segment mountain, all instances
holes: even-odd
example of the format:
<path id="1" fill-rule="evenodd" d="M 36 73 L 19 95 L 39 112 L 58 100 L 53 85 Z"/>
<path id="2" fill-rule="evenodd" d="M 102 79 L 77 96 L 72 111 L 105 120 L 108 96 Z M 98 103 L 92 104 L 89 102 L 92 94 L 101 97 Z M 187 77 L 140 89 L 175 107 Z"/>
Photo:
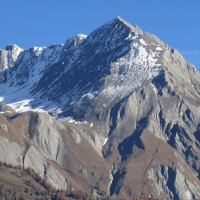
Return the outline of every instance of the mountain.
<path id="1" fill-rule="evenodd" d="M 5 50 L 0 50 L 0 138 L 0 146 L 1 152 L 0 161 L 33 169 L 58 189 L 64 188 L 85 191 L 95 198 L 111 196 L 116 199 L 133 197 L 142 195 L 164 199 L 200 199 L 200 171 L 199 164 L 200 152 L 200 75 L 194 66 L 186 61 L 176 49 L 171 48 L 155 36 L 149 33 L 142 31 L 139 27 L 131 25 L 121 18 L 117 17 L 98 28 L 87 36 L 80 34 L 73 38 L 68 39 L 64 45 L 53 45 L 49 47 L 34 47 L 27 50 L 22 49 L 16 45 L 8 45 Z"/>

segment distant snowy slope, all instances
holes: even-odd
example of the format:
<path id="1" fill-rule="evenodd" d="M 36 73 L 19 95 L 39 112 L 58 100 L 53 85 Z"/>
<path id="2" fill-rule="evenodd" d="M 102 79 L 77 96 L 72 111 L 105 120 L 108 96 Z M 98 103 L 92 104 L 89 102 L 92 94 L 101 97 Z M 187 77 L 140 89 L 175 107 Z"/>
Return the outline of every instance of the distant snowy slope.
<path id="1" fill-rule="evenodd" d="M 32 108 L 32 104 L 30 103 L 34 100 L 37 100 L 37 96 L 31 95 L 31 88 L 33 88 L 41 78 L 44 71 L 48 69 L 48 66 L 58 62 L 60 53 L 64 45 L 59 45 L 48 47 L 50 48 L 35 47 L 28 50 L 18 51 L 17 55 L 15 50 L 16 46 L 14 44 L 13 47 L 7 51 L 7 59 L 10 60 L 14 57 L 13 62 L 14 60 L 13 66 L 8 64 L 8 67 L 5 67 L 1 74 L 4 78 L 5 81 L 1 81 L 0 88 L 1 101 L 2 101 L 14 108 L 17 112 L 21 112 L 26 111 Z"/>

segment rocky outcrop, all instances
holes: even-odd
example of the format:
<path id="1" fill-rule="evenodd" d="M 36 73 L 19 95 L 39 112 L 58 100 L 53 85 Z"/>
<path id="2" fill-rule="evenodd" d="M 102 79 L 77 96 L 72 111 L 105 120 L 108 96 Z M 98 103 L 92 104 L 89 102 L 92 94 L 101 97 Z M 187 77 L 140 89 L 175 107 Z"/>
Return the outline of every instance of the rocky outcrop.
<path id="1" fill-rule="evenodd" d="M 63 141 L 60 131 L 65 130 L 66 130 L 66 128 L 63 124 L 58 121 L 57 121 L 50 116 L 48 115 L 42 115 L 38 114 L 40 115 L 31 116 L 31 123 L 30 121 L 28 136 L 31 138 L 31 142 L 37 146 L 43 154 L 46 157 L 50 159 L 55 161 L 62 166 L 63 164 L 63 159 L 67 153 L 67 149 Z"/>
<path id="2" fill-rule="evenodd" d="M 50 164 L 42 154 L 33 146 L 31 146 L 26 153 L 23 158 L 23 164 L 25 168 L 26 168 L 30 167 L 42 177 L 46 178 L 49 183 L 53 186 L 58 189 L 70 189 L 69 187 L 69 183 L 66 179 L 60 172 L 50 165 Z"/>
<path id="3" fill-rule="evenodd" d="M 0 161 L 8 164 L 12 164 L 13 166 L 17 166 L 22 164 L 22 157 L 24 149 L 24 148 L 19 145 L 19 144 L 15 142 L 11 142 L 11 141 L 4 137 L 0 136 L 0 153 L 1 151 L 0 157 Z"/>
<path id="4" fill-rule="evenodd" d="M 185 177 L 178 169 L 174 169 L 166 166 L 155 166 L 150 170 L 149 171 L 149 179 L 152 180 L 152 183 L 156 194 L 160 194 L 158 195 L 163 199 L 169 199 L 167 198 L 174 199 L 186 199 L 184 200 L 198 199 L 199 197 L 199 191 L 198 193 L 199 187 L 197 181 L 193 184 L 185 178 Z"/>

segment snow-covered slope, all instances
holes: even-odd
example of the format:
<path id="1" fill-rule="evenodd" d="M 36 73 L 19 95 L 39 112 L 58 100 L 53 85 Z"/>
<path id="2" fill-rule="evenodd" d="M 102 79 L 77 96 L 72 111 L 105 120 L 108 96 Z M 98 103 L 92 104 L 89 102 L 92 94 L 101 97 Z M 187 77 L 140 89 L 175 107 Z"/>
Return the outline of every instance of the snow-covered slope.
<path id="1" fill-rule="evenodd" d="M 37 96 L 31 95 L 31 90 L 38 82 L 41 79 L 43 72 L 49 68 L 47 67 L 59 61 L 59 55 L 64 45 L 54 45 L 48 48 L 36 47 L 26 50 L 21 49 L 15 45 L 10 45 L 6 53 L 6 60 L 5 65 L 1 73 L 2 79 L 0 86 L 0 100 L 9 105 L 18 112 L 22 112 L 33 109 L 31 102 L 37 100 Z M 41 111 L 45 111 L 42 108 L 41 110 L 39 105 L 36 109 Z"/>
<path id="2" fill-rule="evenodd" d="M 140 29 L 129 24 L 119 17 L 117 17 L 96 30 L 87 36 L 80 34 L 73 38 L 67 40 L 65 45 L 53 45 L 47 48 L 41 47 L 35 47 L 28 50 L 21 49 L 15 45 L 9 45 L 6 49 L 5 54 L 5 64 L 1 67 L 0 100 L 9 105 L 18 112 L 33 110 L 43 112 L 47 112 L 56 117 L 61 118 L 70 116 L 72 110 L 77 107 L 88 106 L 93 106 L 104 100 L 103 106 L 108 107 L 120 99 L 125 97 L 139 87 L 146 81 L 150 80 L 160 73 L 161 67 L 159 60 L 160 55 L 164 48 L 158 43 L 150 43 L 146 41 L 144 35 Z M 78 114 L 79 116 L 84 113 Z"/>

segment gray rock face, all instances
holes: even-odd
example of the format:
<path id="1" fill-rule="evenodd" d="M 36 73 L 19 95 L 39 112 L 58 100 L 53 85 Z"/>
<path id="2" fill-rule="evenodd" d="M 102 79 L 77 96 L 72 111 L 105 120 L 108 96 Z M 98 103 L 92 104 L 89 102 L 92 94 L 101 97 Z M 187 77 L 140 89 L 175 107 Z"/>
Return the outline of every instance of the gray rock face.
<path id="1" fill-rule="evenodd" d="M 0 161 L 3 162 L 8 163 L 6 164 L 11 164 L 15 166 L 21 165 L 22 161 L 22 156 L 24 149 L 23 147 L 22 147 L 18 144 L 14 142 L 12 142 L 6 138 L 1 136 L 0 137 L 0 150 L 1 154 L 0 155 Z"/>
<path id="2" fill-rule="evenodd" d="M 155 193 L 159 194 L 159 196 L 163 199 L 168 199 L 170 196 L 170 199 L 186 199 L 184 200 L 198 199 L 199 197 L 199 187 L 197 183 L 193 183 L 197 185 L 194 185 L 184 177 L 184 175 L 177 169 L 173 169 L 166 166 L 155 166 L 150 170 L 149 171 L 149 177 L 153 182 L 153 186 L 155 190 Z"/>
<path id="3" fill-rule="evenodd" d="M 57 121 L 50 116 L 48 115 L 37 115 L 34 120 L 35 124 L 33 121 L 30 125 L 30 129 L 29 136 L 30 137 L 33 144 L 35 144 L 46 157 L 52 160 L 54 160 L 62 166 L 64 156 L 67 154 L 67 150 L 64 143 L 61 135 L 59 131 L 63 129 L 63 130 L 67 129 L 58 121 Z"/>
<path id="4" fill-rule="evenodd" d="M 80 34 L 73 38 L 67 40 L 64 45 L 53 45 L 47 48 L 32 48 L 28 50 L 21 49 L 15 45 L 9 45 L 5 50 L 0 50 L 0 99 L 3 103 L 1 109 L 2 122 L 0 122 L 1 150 L 0 160 L 16 165 L 20 164 L 32 168 L 57 188 L 71 188 L 80 189 L 93 194 L 95 198 L 99 195 L 104 197 L 109 195 L 116 199 L 142 195 L 159 197 L 163 199 L 200 199 L 200 174 L 199 162 L 200 154 L 200 76 L 195 67 L 187 62 L 176 49 L 172 49 L 155 36 L 142 31 L 136 26 L 132 26 L 119 17 L 105 24 L 87 36 Z M 18 135 L 18 139 L 12 140 L 9 134 Z M 15 114 L 6 104 L 21 114 Z M 31 111 L 48 113 L 51 115 L 25 111 Z M 15 148 L 15 152 L 7 150 Z"/>
<path id="5" fill-rule="evenodd" d="M 46 178 L 48 182 L 58 189 L 68 189 L 68 183 L 65 178 L 60 173 L 60 172 L 50 165 L 49 164 L 46 160 L 41 153 L 40 153 L 32 146 L 31 146 L 25 155 L 23 163 L 24 163 L 24 167 L 26 168 L 30 167 L 42 177 Z"/>

